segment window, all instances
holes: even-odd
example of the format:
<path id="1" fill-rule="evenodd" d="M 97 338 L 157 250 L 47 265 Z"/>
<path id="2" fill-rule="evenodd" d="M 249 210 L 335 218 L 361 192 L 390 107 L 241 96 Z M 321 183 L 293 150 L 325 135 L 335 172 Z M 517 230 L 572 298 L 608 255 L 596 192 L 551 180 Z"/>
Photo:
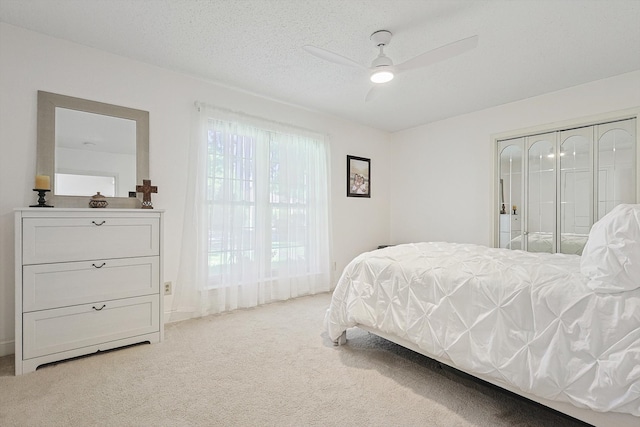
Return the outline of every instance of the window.
<path id="1" fill-rule="evenodd" d="M 197 317 L 331 290 L 330 259 L 328 145 L 321 135 L 290 126 L 211 107 L 198 103 L 195 110 L 189 155 L 188 182 L 186 189 L 181 258 L 172 310 L 174 318 Z"/>
<path id="2" fill-rule="evenodd" d="M 94 194 L 98 192 L 107 197 L 114 197 L 116 192 L 116 176 L 104 176 L 73 173 L 55 173 L 55 190 L 57 195 L 84 196 L 88 194 Z"/>
<path id="3" fill-rule="evenodd" d="M 207 188 L 208 242 L 207 246 L 208 276 L 208 287 L 213 288 L 223 286 L 275 280 L 285 277 L 297 277 L 317 274 L 322 268 L 317 246 L 314 213 L 310 197 L 316 181 L 328 179 L 314 172 L 322 144 L 310 138 L 258 129 L 248 129 L 244 132 L 232 123 L 210 119 L 207 146 Z"/>

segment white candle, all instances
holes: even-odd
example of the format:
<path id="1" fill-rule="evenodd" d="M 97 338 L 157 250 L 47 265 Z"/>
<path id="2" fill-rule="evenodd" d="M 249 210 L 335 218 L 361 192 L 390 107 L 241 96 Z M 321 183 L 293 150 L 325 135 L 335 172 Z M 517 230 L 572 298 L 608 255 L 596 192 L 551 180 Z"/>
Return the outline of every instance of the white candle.
<path id="1" fill-rule="evenodd" d="M 50 178 L 49 176 L 41 175 L 36 175 L 35 185 L 35 189 L 40 190 L 50 190 Z"/>

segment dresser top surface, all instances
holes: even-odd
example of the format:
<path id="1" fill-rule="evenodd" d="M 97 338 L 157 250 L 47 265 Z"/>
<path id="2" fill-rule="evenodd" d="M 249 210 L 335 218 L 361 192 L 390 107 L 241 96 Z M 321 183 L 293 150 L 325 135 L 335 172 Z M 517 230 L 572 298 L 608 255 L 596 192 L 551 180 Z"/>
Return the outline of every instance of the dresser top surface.
<path id="1" fill-rule="evenodd" d="M 160 218 L 165 211 L 161 209 L 119 209 L 97 208 L 16 208 L 14 210 L 16 217 L 27 218 L 35 218 L 78 217 L 134 217 L 153 217 Z"/>

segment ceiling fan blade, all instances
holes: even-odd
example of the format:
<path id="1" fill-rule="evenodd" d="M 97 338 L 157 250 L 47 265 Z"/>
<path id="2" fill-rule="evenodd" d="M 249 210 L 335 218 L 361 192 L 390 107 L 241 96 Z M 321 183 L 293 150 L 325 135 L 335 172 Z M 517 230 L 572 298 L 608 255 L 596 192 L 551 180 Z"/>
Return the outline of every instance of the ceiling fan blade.
<path id="1" fill-rule="evenodd" d="M 378 98 L 379 95 L 383 87 L 383 86 L 378 85 L 374 85 L 368 92 L 365 97 L 365 102 L 368 103 L 373 101 Z"/>
<path id="2" fill-rule="evenodd" d="M 397 71 L 403 71 L 423 67 L 448 59 L 473 49 L 478 45 L 478 35 L 473 36 L 453 42 L 429 51 L 408 60 L 396 66 Z"/>
<path id="3" fill-rule="evenodd" d="M 348 58 L 333 52 L 317 47 L 309 45 L 306 45 L 302 48 L 309 53 L 317 57 L 327 61 L 342 65 L 350 66 L 359 68 L 366 69 L 364 66 Z"/>

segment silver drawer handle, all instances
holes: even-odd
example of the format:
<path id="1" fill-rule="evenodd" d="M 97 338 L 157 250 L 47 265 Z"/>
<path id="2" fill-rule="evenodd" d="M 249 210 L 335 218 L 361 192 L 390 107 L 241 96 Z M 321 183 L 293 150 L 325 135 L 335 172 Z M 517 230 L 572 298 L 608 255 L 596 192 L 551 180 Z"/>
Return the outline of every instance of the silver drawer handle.
<path id="1" fill-rule="evenodd" d="M 105 303 L 104 305 L 103 303 L 102 307 L 98 308 L 97 309 L 94 305 L 92 308 L 97 311 L 100 311 L 106 307 Z"/>
<path id="2" fill-rule="evenodd" d="M 98 223 L 97 223 L 94 221 L 92 221 L 92 225 L 93 224 L 97 226 L 100 226 L 104 224 L 106 221 L 103 220 L 102 222 Z"/>
<path id="3" fill-rule="evenodd" d="M 100 266 L 98 266 L 94 263 L 91 265 L 96 268 L 101 268 L 107 264 L 103 262 Z"/>

